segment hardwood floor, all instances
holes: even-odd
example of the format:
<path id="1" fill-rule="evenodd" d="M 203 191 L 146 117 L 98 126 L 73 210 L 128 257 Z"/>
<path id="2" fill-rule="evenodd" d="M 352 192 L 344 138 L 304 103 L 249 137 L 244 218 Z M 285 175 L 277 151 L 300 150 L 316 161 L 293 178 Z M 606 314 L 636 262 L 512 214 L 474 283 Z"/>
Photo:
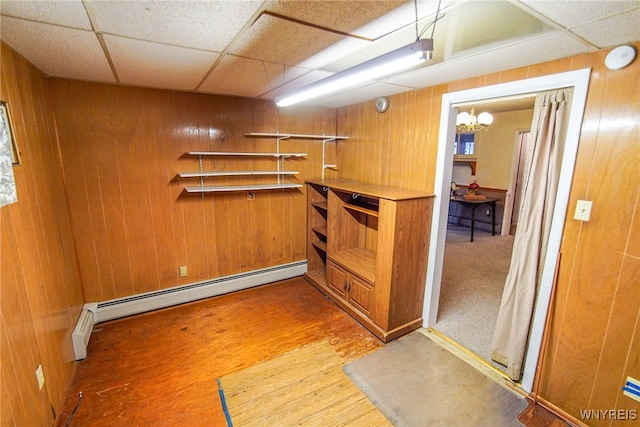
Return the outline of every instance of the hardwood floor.
<path id="1" fill-rule="evenodd" d="M 384 346 L 379 340 L 300 277 L 289 280 L 158 311 L 96 325 L 89 344 L 87 358 L 77 364 L 73 382 L 66 395 L 63 409 L 57 418 L 57 425 L 64 426 L 78 400 L 79 391 L 84 394 L 69 426 L 172 426 L 176 425 L 201 426 L 224 426 L 226 423 L 215 380 L 219 377 L 270 359 L 304 345 L 327 340 L 346 363 Z"/>

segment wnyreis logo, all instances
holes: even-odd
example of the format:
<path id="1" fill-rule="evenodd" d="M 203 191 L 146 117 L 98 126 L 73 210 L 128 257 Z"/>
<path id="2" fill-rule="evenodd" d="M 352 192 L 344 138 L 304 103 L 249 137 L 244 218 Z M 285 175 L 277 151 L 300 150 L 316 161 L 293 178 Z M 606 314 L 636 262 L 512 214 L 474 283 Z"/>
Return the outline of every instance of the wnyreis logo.
<path id="1" fill-rule="evenodd" d="M 615 409 L 601 410 L 596 410 L 590 409 L 588 410 L 580 410 L 580 416 L 583 421 L 594 420 L 615 420 L 626 421 L 624 420 L 632 421 L 638 419 L 638 415 L 636 410 Z"/>

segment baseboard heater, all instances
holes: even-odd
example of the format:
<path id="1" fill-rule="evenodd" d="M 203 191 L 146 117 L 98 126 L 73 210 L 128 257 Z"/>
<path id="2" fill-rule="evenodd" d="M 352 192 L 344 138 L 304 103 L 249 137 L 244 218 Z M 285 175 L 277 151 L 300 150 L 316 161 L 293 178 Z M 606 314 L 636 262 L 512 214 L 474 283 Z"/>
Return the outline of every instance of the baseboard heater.
<path id="1" fill-rule="evenodd" d="M 95 323 L 94 313 L 87 309 L 83 308 L 72 335 L 72 340 L 75 357 L 76 360 L 81 360 L 87 357 L 87 347 L 92 330 Z"/>
<path id="2" fill-rule="evenodd" d="M 89 303 L 85 305 L 73 333 L 73 343 L 76 360 L 85 359 L 87 354 L 86 350 L 92 329 L 95 324 L 106 321 L 207 298 L 303 275 L 307 269 L 307 260 L 251 271 L 175 287 L 97 303 Z"/>

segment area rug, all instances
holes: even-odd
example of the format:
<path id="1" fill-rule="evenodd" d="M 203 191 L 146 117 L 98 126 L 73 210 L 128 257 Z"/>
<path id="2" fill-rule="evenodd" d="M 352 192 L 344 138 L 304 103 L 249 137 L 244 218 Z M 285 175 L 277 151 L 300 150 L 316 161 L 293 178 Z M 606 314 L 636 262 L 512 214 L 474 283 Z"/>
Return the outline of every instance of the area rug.
<path id="1" fill-rule="evenodd" d="M 349 379 L 342 370 L 343 363 L 340 357 L 327 342 L 320 342 L 300 348 L 271 360 L 222 377 L 218 381 L 221 399 L 229 426 L 299 426 L 392 426 L 385 417 Z"/>
<path id="2" fill-rule="evenodd" d="M 383 348 L 360 359 L 345 365 L 344 370 L 354 382 L 395 426 L 518 426 L 517 416 L 528 406 L 525 398 L 502 386 L 419 332 L 413 332 L 390 343 Z"/>

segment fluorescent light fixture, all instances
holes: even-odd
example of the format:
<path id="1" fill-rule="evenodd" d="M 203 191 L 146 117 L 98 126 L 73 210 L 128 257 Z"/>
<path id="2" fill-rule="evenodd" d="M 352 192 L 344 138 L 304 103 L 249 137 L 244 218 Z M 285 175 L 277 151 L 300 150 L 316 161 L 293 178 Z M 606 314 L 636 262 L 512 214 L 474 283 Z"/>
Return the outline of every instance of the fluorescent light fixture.
<path id="1" fill-rule="evenodd" d="M 276 106 L 285 107 L 326 95 L 337 92 L 346 88 L 387 76 L 412 68 L 432 58 L 433 44 L 433 39 L 422 39 L 348 69 L 311 84 L 297 91 L 276 99 Z"/>

